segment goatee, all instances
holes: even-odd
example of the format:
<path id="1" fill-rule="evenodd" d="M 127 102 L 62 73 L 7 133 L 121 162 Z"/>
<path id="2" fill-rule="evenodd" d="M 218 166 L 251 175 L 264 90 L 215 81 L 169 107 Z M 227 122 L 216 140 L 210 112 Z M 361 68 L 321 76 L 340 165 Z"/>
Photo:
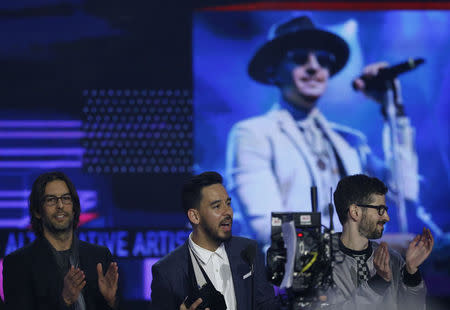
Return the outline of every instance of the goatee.
<path id="1" fill-rule="evenodd" d="M 230 230 L 230 233 L 225 237 L 221 237 L 214 229 L 207 225 L 204 225 L 203 227 L 206 233 L 209 237 L 210 238 L 219 244 L 228 240 L 231 239 L 232 235 Z"/>

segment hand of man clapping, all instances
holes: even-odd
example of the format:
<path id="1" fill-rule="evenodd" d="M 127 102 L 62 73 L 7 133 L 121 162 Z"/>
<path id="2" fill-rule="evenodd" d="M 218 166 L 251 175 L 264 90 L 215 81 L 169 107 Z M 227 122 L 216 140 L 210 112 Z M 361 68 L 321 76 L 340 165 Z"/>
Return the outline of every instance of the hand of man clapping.
<path id="1" fill-rule="evenodd" d="M 386 242 L 381 242 L 381 243 L 374 253 L 374 261 L 373 259 L 374 266 L 378 275 L 382 277 L 385 281 L 390 282 L 392 279 L 392 271 L 390 265 L 390 257 L 388 249 L 388 246 Z"/>
<path id="2" fill-rule="evenodd" d="M 81 291 L 86 284 L 84 272 L 80 269 L 72 266 L 67 273 L 64 278 L 64 285 L 63 289 L 62 294 L 64 301 L 67 305 L 71 305 L 76 302 Z"/>
<path id="3" fill-rule="evenodd" d="M 420 265 L 427 259 L 431 252 L 434 245 L 434 239 L 429 229 L 423 228 L 422 234 L 416 236 L 410 243 L 406 253 L 406 269 L 409 274 L 414 274 L 417 270 Z"/>
<path id="4" fill-rule="evenodd" d="M 101 293 L 111 308 L 115 308 L 115 304 L 116 294 L 118 286 L 118 267 L 116 262 L 112 262 L 109 267 L 105 275 L 103 273 L 102 264 L 100 263 L 97 264 L 98 281 L 98 285 Z"/>

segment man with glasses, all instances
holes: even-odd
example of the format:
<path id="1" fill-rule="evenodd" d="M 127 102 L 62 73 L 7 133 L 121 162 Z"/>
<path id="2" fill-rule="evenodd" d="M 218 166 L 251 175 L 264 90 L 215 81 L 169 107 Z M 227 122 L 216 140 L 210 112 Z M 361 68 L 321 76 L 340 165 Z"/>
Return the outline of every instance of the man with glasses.
<path id="1" fill-rule="evenodd" d="M 25 309 L 29 310 L 68 309 L 84 310 L 103 309 L 118 309 L 118 301 L 116 296 L 118 285 L 118 264 L 112 261 L 111 252 L 107 248 L 80 241 L 74 233 L 79 222 L 80 210 L 80 202 L 76 189 L 68 177 L 59 171 L 41 174 L 34 182 L 29 198 L 29 210 L 31 221 L 31 225 L 37 237 L 34 242 L 6 256 L 3 265 L 3 284 L 6 309 Z"/>
<path id="2" fill-rule="evenodd" d="M 329 122 L 317 107 L 318 101 L 326 91 L 328 80 L 344 67 L 349 57 L 349 47 L 343 39 L 333 33 L 317 28 L 308 17 L 302 16 L 274 26 L 270 31 L 269 39 L 255 54 L 249 63 L 248 72 L 251 78 L 265 85 L 279 87 L 280 99 L 269 112 L 264 115 L 239 122 L 233 128 L 229 137 L 227 155 L 227 166 L 228 188 L 234 199 L 236 209 L 243 218 L 240 233 L 252 236 L 265 243 L 269 242 L 270 228 L 270 212 L 311 211 L 310 186 L 316 186 L 318 191 L 318 208 L 322 215 L 322 223 L 329 225 L 328 207 L 332 190 L 342 176 L 364 172 L 384 178 L 389 174 L 388 165 L 370 155 L 370 150 L 362 133 L 350 128 Z M 412 129 L 409 125 L 409 120 L 399 108 L 398 115 L 399 134 L 402 138 L 399 147 L 401 169 L 404 174 L 403 179 L 407 200 L 416 201 L 418 194 L 417 157 L 413 146 Z M 363 74 L 365 78 L 374 77 L 386 63 L 375 63 L 366 67 Z M 370 92 L 370 96 L 379 102 L 384 99 L 387 89 L 379 92 Z M 354 86 L 365 92 L 363 79 L 357 79 Z M 339 230 L 340 225 L 335 215 L 334 222 Z"/>
<path id="3" fill-rule="evenodd" d="M 335 264 L 333 268 L 333 274 L 334 286 L 328 291 L 326 303 L 333 309 L 425 309 L 426 288 L 418 268 L 427 259 L 431 252 L 434 244 L 433 237 L 429 229 L 425 229 L 410 242 L 406 251 L 405 260 L 396 252 L 389 248 L 385 242 L 378 243 L 368 240 L 382 238 L 385 223 L 390 220 L 386 203 L 386 194 L 388 190 L 384 183 L 378 179 L 359 174 L 345 177 L 340 180 L 334 193 L 334 200 L 336 212 L 343 227 L 342 234 L 337 234 L 335 250 Z"/>

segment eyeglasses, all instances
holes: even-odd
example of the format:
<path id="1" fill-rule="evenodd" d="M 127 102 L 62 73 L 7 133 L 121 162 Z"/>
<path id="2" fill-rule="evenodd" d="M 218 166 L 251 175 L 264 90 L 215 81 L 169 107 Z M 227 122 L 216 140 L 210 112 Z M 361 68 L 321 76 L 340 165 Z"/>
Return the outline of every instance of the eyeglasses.
<path id="1" fill-rule="evenodd" d="M 326 51 L 318 50 L 298 49 L 287 52 L 287 58 L 293 62 L 298 65 L 303 65 L 307 63 L 310 55 L 311 54 L 315 55 L 316 58 L 321 67 L 329 69 L 333 68 L 336 64 L 336 59 L 334 55 Z"/>
<path id="2" fill-rule="evenodd" d="M 389 211 L 388 210 L 388 207 L 384 205 L 378 205 L 378 206 L 362 204 L 359 204 L 356 206 L 368 208 L 377 209 L 379 216 L 383 216 L 385 212 Z"/>
<path id="3" fill-rule="evenodd" d="M 67 205 L 72 204 L 72 198 L 70 194 L 65 194 L 61 196 L 48 195 L 44 197 L 44 204 L 48 206 L 53 206 L 57 205 L 58 200 L 61 199 L 62 204 Z"/>

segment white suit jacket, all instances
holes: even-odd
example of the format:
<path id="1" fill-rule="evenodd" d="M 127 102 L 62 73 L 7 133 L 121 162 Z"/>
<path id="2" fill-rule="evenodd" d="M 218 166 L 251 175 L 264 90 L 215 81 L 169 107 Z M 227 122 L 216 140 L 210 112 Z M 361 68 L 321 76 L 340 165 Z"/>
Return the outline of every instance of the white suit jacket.
<path id="1" fill-rule="evenodd" d="M 306 151 L 307 145 L 294 119 L 288 111 L 276 106 L 266 114 L 239 122 L 233 126 L 229 136 L 227 152 L 226 174 L 228 190 L 233 197 L 233 206 L 236 210 L 235 221 L 241 225 L 240 234 L 248 235 L 265 243 L 269 242 L 271 227 L 271 212 L 311 212 L 310 186 L 316 185 L 318 178 L 318 169 L 314 158 Z M 363 134 L 347 127 L 328 122 L 319 111 L 315 111 L 319 123 L 334 148 L 336 156 L 341 165 L 341 171 L 345 176 L 360 173 L 374 174 L 374 169 L 378 177 L 386 180 L 388 169 L 384 163 L 370 155 L 370 149 Z M 402 139 L 402 162 L 409 167 L 406 171 L 412 176 L 412 185 L 408 185 L 411 199 L 418 196 L 417 157 L 412 146 L 412 138 Z M 408 120 L 401 126 L 399 131 L 403 135 L 409 135 L 413 133 Z M 327 210 L 319 210 L 322 214 L 322 224 L 328 226 L 329 219 Z M 336 231 L 340 231 L 341 226 L 335 211 L 333 217 Z M 330 203 L 318 200 L 319 208 Z"/>

